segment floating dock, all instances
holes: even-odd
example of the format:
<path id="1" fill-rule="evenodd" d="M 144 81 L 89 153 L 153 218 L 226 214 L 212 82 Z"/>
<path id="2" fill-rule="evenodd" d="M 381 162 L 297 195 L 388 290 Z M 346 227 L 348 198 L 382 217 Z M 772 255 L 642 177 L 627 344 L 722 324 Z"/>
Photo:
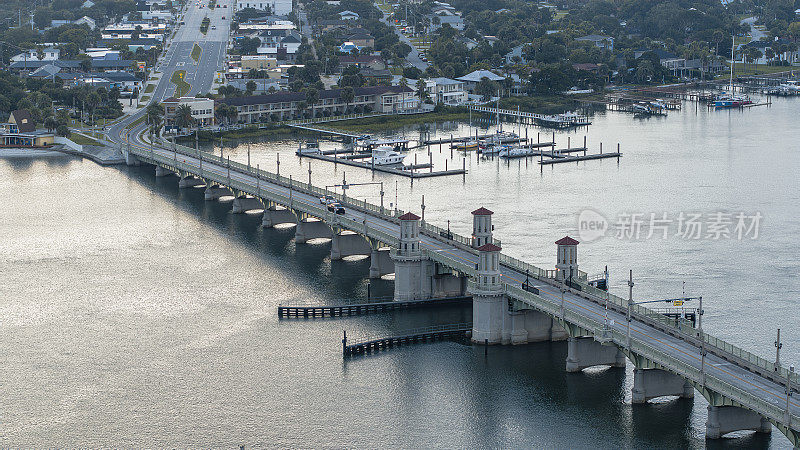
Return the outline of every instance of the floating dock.
<path id="1" fill-rule="evenodd" d="M 465 339 L 467 335 L 472 329 L 471 323 L 445 325 L 402 331 L 393 336 L 383 337 L 366 337 L 358 338 L 350 344 L 345 331 L 342 341 L 343 356 L 347 357 L 381 351 L 398 346 L 439 341 Z"/>
<path id="2" fill-rule="evenodd" d="M 341 164 L 357 167 L 369 170 L 408 177 L 413 179 L 452 175 L 460 175 L 466 173 L 465 165 L 462 161 L 462 168 L 439 171 L 433 171 L 433 166 L 429 163 L 407 165 L 400 168 L 387 166 L 375 165 L 368 162 L 356 161 L 352 159 L 326 155 L 319 153 L 298 153 L 299 156 L 305 157 Z M 425 169 L 426 167 L 430 171 L 417 171 L 417 169 Z"/>
<path id="3" fill-rule="evenodd" d="M 389 301 L 341 305 L 319 306 L 278 306 L 278 318 L 313 318 L 338 317 L 358 315 L 378 313 L 395 310 L 409 309 L 431 307 L 458 304 L 466 304 L 471 302 L 472 297 L 466 296 L 459 297 L 433 298 L 428 299 L 404 301 Z"/>
<path id="4" fill-rule="evenodd" d="M 610 158 L 619 158 L 623 155 L 619 152 L 614 152 L 610 153 L 602 153 L 585 155 L 573 156 L 567 156 L 557 157 L 549 159 L 543 159 L 539 161 L 539 164 L 544 165 L 548 165 L 562 163 L 590 160 Z"/>

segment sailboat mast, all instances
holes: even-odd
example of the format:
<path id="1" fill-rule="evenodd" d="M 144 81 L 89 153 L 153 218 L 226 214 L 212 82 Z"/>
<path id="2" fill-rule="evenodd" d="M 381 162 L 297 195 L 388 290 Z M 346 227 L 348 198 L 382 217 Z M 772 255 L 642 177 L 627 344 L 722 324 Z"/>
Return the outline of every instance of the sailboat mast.
<path id="1" fill-rule="evenodd" d="M 735 61 L 734 52 L 735 46 L 734 41 L 735 43 L 734 35 L 732 35 L 732 42 L 731 57 L 730 78 L 729 85 L 730 83 L 730 90 L 732 94 L 733 92 L 733 72 Z"/>

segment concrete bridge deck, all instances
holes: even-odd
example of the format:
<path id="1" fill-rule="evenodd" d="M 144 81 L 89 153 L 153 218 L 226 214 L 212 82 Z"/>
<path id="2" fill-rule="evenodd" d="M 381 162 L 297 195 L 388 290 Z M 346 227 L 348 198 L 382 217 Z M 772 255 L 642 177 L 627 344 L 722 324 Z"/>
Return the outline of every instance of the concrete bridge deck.
<path id="1" fill-rule="evenodd" d="M 503 293 L 512 300 L 516 308 L 537 310 L 554 318 L 570 331 L 570 337 L 603 336 L 604 345 L 615 346 L 644 367 L 662 369 L 683 377 L 708 399 L 713 407 L 741 407 L 754 411 L 774 424 L 787 436 L 795 447 L 800 445 L 800 405 L 794 398 L 787 403 L 786 388 L 787 369 L 775 370 L 772 363 L 685 324 L 677 329 L 673 320 L 634 305 L 628 343 L 626 332 L 626 301 L 609 295 L 608 324 L 604 307 L 607 293 L 579 283 L 580 290 L 569 288 L 550 278 L 549 272 L 502 254 L 500 268 Z M 334 195 L 328 191 L 263 171 L 256 172 L 253 168 L 208 154 L 199 154 L 192 149 L 178 146 L 178 151 L 132 143 L 127 151 L 130 157 L 187 175 L 194 175 L 206 180 L 226 186 L 235 192 L 245 193 L 321 219 L 332 225 L 348 229 L 395 248 L 399 245 L 399 216 L 404 212 L 381 207 L 357 200 L 341 199 L 347 210 L 342 216 L 330 213 L 318 202 L 321 195 Z M 463 237 L 449 239 L 437 233 L 423 231 L 420 235 L 420 247 L 426 257 L 469 277 L 477 276 L 479 252 L 469 246 Z M 539 291 L 538 295 L 521 287 L 527 276 Z M 704 346 L 708 354 L 703 361 L 700 348 Z M 794 374 L 794 390 L 798 387 L 797 374 Z"/>

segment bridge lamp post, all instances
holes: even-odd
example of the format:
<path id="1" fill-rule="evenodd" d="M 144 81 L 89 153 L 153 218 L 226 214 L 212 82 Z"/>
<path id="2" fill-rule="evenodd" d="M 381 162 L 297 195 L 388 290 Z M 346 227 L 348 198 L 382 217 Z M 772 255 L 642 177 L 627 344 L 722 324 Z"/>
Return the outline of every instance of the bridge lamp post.
<path id="1" fill-rule="evenodd" d="M 383 182 L 380 182 L 380 191 L 381 211 L 382 216 L 384 213 L 384 187 Z"/>
<path id="2" fill-rule="evenodd" d="M 564 295 L 566 290 L 563 284 L 560 288 L 561 294 L 561 302 L 560 309 L 561 319 L 565 321 L 565 304 Z"/>
<path id="3" fill-rule="evenodd" d="M 780 327 L 777 331 L 777 338 L 774 344 L 776 348 L 776 352 L 775 369 L 776 371 L 779 370 L 780 360 L 780 351 L 783 345 L 780 340 Z"/>
<path id="4" fill-rule="evenodd" d="M 631 342 L 631 332 L 630 328 L 632 319 L 631 315 L 633 303 L 632 291 L 634 284 L 632 277 L 632 270 L 630 270 L 629 275 L 629 279 L 628 283 L 629 289 L 629 299 L 628 301 L 626 318 L 627 322 L 627 339 L 626 341 L 628 350 L 630 350 Z M 609 287 L 607 284 L 606 286 L 607 290 Z"/>
<path id="5" fill-rule="evenodd" d="M 786 419 L 785 417 L 786 426 L 789 427 L 791 426 L 790 401 L 792 393 L 792 387 L 791 383 L 792 381 L 792 377 L 795 373 L 795 369 L 794 365 L 791 365 L 787 374 L 787 381 L 786 388 L 787 386 L 786 393 L 787 391 L 786 400 L 786 413 L 785 411 Z"/>

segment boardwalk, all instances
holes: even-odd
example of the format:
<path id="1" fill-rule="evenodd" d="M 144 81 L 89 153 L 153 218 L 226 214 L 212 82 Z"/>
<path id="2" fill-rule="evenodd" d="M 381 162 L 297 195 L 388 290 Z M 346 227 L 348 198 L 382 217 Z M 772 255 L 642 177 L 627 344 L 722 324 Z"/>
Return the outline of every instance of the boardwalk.
<path id="1" fill-rule="evenodd" d="M 340 305 L 317 305 L 311 306 L 289 305 L 278 305 L 278 318 L 312 318 L 337 317 L 358 315 L 378 313 L 395 310 L 411 309 L 449 305 L 466 304 L 471 305 L 471 297 L 464 296 L 462 297 L 450 297 L 403 301 L 394 301 L 390 299 L 381 302 L 359 303 Z"/>
<path id="2" fill-rule="evenodd" d="M 421 343 L 427 343 L 446 340 L 465 339 L 472 328 L 472 323 L 442 325 L 401 331 L 391 336 L 360 336 L 348 339 L 346 332 L 342 341 L 343 356 L 361 355 L 400 346 Z"/>

